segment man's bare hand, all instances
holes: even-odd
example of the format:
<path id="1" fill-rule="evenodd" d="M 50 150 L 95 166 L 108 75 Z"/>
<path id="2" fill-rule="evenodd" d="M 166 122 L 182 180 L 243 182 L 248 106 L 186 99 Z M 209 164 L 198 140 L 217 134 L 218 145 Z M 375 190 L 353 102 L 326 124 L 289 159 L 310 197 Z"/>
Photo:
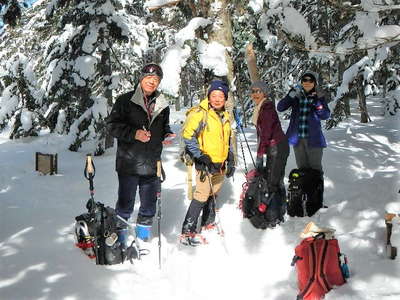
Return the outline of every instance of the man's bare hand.
<path id="1" fill-rule="evenodd" d="M 151 132 L 146 130 L 139 129 L 136 131 L 135 138 L 135 139 L 140 141 L 144 143 L 149 142 L 151 137 Z"/>
<path id="2" fill-rule="evenodd" d="M 164 138 L 165 138 L 163 142 L 161 143 L 164 145 L 168 145 L 172 144 L 172 140 L 176 137 L 176 134 L 172 133 L 167 133 L 169 134 L 166 134 Z"/>

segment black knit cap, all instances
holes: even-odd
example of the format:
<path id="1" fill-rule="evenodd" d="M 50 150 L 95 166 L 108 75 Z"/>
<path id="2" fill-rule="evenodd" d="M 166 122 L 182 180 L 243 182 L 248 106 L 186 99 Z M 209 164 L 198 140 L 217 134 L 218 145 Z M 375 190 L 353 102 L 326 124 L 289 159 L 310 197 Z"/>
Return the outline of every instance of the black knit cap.
<path id="1" fill-rule="evenodd" d="M 307 72 L 303 74 L 301 78 L 302 79 L 306 77 L 309 77 L 313 79 L 314 83 L 316 83 L 316 79 L 315 75 L 310 72 Z"/>
<path id="2" fill-rule="evenodd" d="M 150 64 L 146 64 L 141 70 L 140 78 L 140 82 L 144 77 L 149 76 L 158 76 L 162 81 L 163 76 L 163 72 L 161 67 L 158 64 L 154 63 L 148 63 Z"/>

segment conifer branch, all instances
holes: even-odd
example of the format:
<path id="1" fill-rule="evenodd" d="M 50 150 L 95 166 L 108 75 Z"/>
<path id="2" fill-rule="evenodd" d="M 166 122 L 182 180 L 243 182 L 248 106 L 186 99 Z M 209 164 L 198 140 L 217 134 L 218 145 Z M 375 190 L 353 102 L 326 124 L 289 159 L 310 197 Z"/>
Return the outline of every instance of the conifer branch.
<path id="1" fill-rule="evenodd" d="M 288 33 L 281 29 L 278 29 L 279 38 L 281 38 L 293 47 L 301 51 L 325 54 L 340 55 L 349 55 L 357 53 L 363 52 L 381 47 L 392 43 L 396 44 L 400 42 L 400 33 L 390 38 L 379 38 L 384 41 L 368 47 L 361 48 L 357 47 L 347 48 L 342 51 L 334 50 L 332 46 L 327 45 L 319 46 L 319 48 L 314 49 L 306 48 L 303 44 L 296 41 L 290 38 Z"/>
<path id="2" fill-rule="evenodd" d="M 175 6 L 180 2 L 180 0 L 176 0 L 176 1 L 169 2 L 161 5 L 149 7 L 148 8 L 150 12 L 166 7 L 170 7 Z"/>

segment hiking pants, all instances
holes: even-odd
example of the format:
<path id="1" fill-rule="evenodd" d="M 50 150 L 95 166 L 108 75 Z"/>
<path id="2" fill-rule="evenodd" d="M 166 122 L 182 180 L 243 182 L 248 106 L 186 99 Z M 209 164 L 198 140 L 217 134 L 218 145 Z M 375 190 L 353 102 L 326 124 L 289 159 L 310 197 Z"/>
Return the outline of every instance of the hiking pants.
<path id="1" fill-rule="evenodd" d="M 281 186 L 284 186 L 284 182 L 283 182 L 285 174 L 285 169 L 290 150 L 289 151 L 289 146 L 287 138 L 285 138 L 278 144 L 267 149 L 266 176 L 267 181 L 268 185 L 268 189 L 270 192 L 274 192 L 278 191 Z"/>
<path id="2" fill-rule="evenodd" d="M 299 143 L 293 147 L 295 155 L 297 167 L 300 168 L 310 168 L 318 170 L 323 173 L 322 165 L 323 147 L 309 147 L 307 139 L 299 139 Z"/>
<path id="3" fill-rule="evenodd" d="M 198 220 L 201 213 L 202 213 L 201 227 L 213 223 L 215 220 L 215 205 L 214 200 L 212 194 L 216 195 L 221 188 L 224 180 L 224 174 L 219 173 L 211 174 L 208 176 L 204 176 L 204 181 L 201 180 L 202 171 L 197 171 L 196 178 L 196 189 L 193 196 L 193 199 L 190 204 L 183 223 L 182 228 L 182 233 L 195 233 L 197 228 Z M 212 190 L 211 192 L 210 179 L 212 186 Z"/>
<path id="4" fill-rule="evenodd" d="M 138 220 L 152 219 L 156 212 L 156 203 L 157 199 L 156 194 L 159 183 L 160 184 L 158 176 L 135 176 L 118 174 L 119 185 L 118 194 L 118 199 L 116 205 L 116 211 L 118 215 L 126 219 L 129 219 L 134 209 L 135 199 L 138 186 L 139 188 L 140 204 L 138 216 Z"/>
<path id="5" fill-rule="evenodd" d="M 210 196 L 214 193 L 215 196 L 218 193 L 222 186 L 224 179 L 225 174 L 217 173 L 211 174 L 207 176 L 204 177 L 205 179 L 202 183 L 201 178 L 201 171 L 197 171 L 196 176 L 196 188 L 194 193 L 193 198 L 196 199 L 201 202 L 206 202 Z M 211 183 L 213 191 L 211 191 L 210 182 L 211 179 Z"/>

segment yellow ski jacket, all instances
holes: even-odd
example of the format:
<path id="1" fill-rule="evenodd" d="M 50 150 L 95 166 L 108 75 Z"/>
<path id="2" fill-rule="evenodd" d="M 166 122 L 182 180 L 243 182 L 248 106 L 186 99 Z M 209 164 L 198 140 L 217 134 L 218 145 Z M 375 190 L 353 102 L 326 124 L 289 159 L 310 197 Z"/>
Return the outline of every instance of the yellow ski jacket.
<path id="1" fill-rule="evenodd" d="M 187 114 L 187 118 L 182 132 L 182 136 L 188 150 L 192 153 L 194 157 L 198 157 L 203 154 L 209 155 L 213 163 L 222 163 L 226 160 L 228 156 L 231 131 L 230 116 L 226 110 L 218 113 L 211 108 L 209 106 L 208 98 L 201 101 L 199 106 L 192 108 Z"/>

